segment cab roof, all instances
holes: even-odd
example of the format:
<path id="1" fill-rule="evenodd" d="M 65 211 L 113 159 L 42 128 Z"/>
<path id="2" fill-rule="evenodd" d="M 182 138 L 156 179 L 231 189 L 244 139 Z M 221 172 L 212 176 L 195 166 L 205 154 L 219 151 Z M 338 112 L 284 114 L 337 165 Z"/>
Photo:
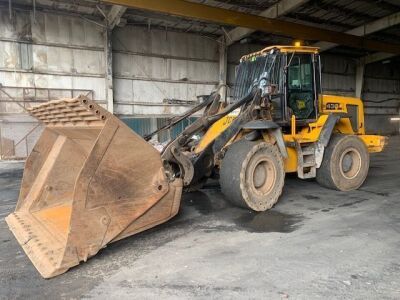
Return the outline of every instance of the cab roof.
<path id="1" fill-rule="evenodd" d="M 301 53 L 311 53 L 316 54 L 320 51 L 318 47 L 304 46 L 293 46 L 279 45 L 275 45 L 273 46 L 269 46 L 259 51 L 246 55 L 243 56 L 240 60 L 240 62 L 251 59 L 251 58 L 261 56 L 269 53 L 272 49 L 276 49 L 280 51 L 282 53 L 292 53 L 296 52 Z"/>

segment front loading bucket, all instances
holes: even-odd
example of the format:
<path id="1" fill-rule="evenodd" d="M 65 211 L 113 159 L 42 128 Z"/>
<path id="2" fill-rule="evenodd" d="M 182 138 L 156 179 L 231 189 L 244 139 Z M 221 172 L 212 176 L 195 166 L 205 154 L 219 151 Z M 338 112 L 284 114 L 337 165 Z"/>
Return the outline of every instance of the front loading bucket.
<path id="1" fill-rule="evenodd" d="M 182 189 L 182 182 L 179 178 L 170 183 L 166 178 L 159 152 L 113 115 L 85 97 L 81 96 L 76 98 L 48 102 L 31 109 L 30 113 L 46 125 L 43 133 L 26 161 L 19 198 L 15 212 L 6 217 L 6 222 L 30 259 L 43 277 L 49 278 L 65 272 L 70 268 L 92 256 L 109 243 L 137 233 L 162 223 L 171 218 L 178 212 Z"/>

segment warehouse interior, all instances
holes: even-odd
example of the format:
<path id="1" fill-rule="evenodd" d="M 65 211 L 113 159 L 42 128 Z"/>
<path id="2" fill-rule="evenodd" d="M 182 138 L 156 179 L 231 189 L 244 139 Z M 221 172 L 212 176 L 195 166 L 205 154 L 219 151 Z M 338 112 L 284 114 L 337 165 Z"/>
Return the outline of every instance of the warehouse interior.
<path id="1" fill-rule="evenodd" d="M 280 204 L 267 214 L 253 220 L 254 214 L 225 204 L 217 183 L 213 182 L 202 191 L 186 194 L 178 217 L 171 222 L 109 246 L 100 255 L 59 278 L 46 281 L 40 278 L 14 240 L 4 221 L 0 220 L 1 255 L 0 298 L 23 298 L 35 293 L 41 297 L 87 298 L 152 298 L 203 297 L 295 299 L 332 298 L 369 298 L 392 299 L 400 297 L 399 232 L 399 170 L 400 138 L 400 2 L 395 0 L 237 0 L 109 1 L 93 0 L 0 0 L 0 156 L 1 160 L 0 178 L 5 189 L 1 192 L 0 215 L 2 219 L 15 208 L 24 163 L 45 127 L 27 113 L 28 108 L 51 100 L 84 95 L 115 115 L 142 137 L 162 126 L 170 119 L 190 109 L 219 86 L 223 86 L 223 94 L 228 100 L 232 98 L 237 68 L 241 57 L 272 45 L 300 45 L 320 47 L 323 93 L 361 98 L 364 104 L 366 133 L 389 136 L 387 151 L 371 157 L 371 169 L 364 188 L 347 193 L 324 190 L 311 181 L 301 182 L 290 175 Z M 170 140 L 195 120 L 195 116 L 156 136 L 160 143 Z M 239 26 L 245 17 L 249 27 Z"/>
<path id="2" fill-rule="evenodd" d="M 103 4 L 98 1 L 35 1 L 35 6 L 29 1 L 1 1 L 1 77 L 2 151 L 4 156 L 27 157 L 41 132 L 40 126 L 26 114 L 23 107 L 55 98 L 75 96 L 84 93 L 123 119 L 140 134 L 147 133 L 162 125 L 166 118 L 185 111 L 198 100 L 197 96 L 209 94 L 221 82 L 233 86 L 236 66 L 241 56 L 275 44 L 292 44 L 298 39 L 288 36 L 252 30 L 240 30 L 230 26 L 173 16 L 155 12 Z M 322 48 L 323 93 L 362 97 L 365 103 L 368 131 L 372 133 L 394 134 L 399 132 L 399 123 L 391 122 L 390 117 L 399 115 L 399 59 L 393 54 L 349 47 L 315 40 L 301 40 L 306 45 L 315 45 Z M 300 24 L 342 32 L 347 32 L 398 45 L 399 37 L 399 5 L 394 1 L 354 1 L 281 1 L 197 1 L 203 4 L 256 15 L 262 15 Z M 105 15 L 110 25 L 105 26 Z"/>

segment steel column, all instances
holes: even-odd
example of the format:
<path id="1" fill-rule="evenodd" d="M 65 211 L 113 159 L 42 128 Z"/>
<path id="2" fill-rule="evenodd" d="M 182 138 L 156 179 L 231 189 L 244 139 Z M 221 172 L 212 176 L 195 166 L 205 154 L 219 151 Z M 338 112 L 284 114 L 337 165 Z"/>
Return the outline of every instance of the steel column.
<path id="1" fill-rule="evenodd" d="M 115 6 L 112 6 L 107 16 L 109 27 L 112 29 L 121 22 L 121 18 L 125 12 L 127 8 L 127 7 L 117 5 L 113 5 Z"/>
<path id="2" fill-rule="evenodd" d="M 113 98 L 113 84 L 112 63 L 112 39 L 111 41 L 112 29 L 108 27 L 105 30 L 104 38 L 105 48 L 105 73 L 106 96 L 107 102 L 107 110 L 112 113 L 113 113 L 113 107 L 114 103 Z"/>
<path id="3" fill-rule="evenodd" d="M 224 86 L 220 89 L 221 93 L 221 98 L 224 102 L 225 101 L 227 96 L 227 90 L 226 86 L 227 82 L 227 65 L 228 67 L 227 58 L 227 46 L 225 37 L 220 38 L 219 49 L 219 84 Z"/>
<path id="4" fill-rule="evenodd" d="M 364 83 L 364 77 L 365 65 L 361 63 L 359 63 L 356 68 L 356 86 L 355 95 L 357 98 L 361 98 L 362 94 L 363 87 Z"/>

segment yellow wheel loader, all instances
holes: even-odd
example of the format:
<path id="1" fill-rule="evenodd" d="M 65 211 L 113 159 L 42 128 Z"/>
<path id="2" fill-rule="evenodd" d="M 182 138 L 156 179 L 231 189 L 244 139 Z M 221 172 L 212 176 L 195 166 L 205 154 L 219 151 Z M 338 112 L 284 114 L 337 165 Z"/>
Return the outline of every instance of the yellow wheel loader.
<path id="1" fill-rule="evenodd" d="M 5 219 L 22 247 L 42 276 L 46 278 L 58 275 L 94 255 L 108 244 L 165 222 L 178 213 L 182 190 L 199 187 L 208 177 L 218 177 L 226 199 L 236 205 L 258 211 L 266 211 L 278 201 L 284 185 L 285 173 L 296 173 L 301 178 L 316 178 L 317 182 L 326 187 L 343 191 L 355 190 L 363 184 L 369 168 L 369 153 L 382 151 L 386 141 L 384 137 L 365 134 L 363 103 L 360 99 L 326 95 L 321 93 L 321 65 L 317 47 L 273 46 L 243 57 L 238 67 L 232 103 L 223 102 L 217 92 L 205 97 L 201 103 L 185 114 L 174 118 L 165 126 L 143 138 L 139 136 L 117 118 L 95 103 L 82 96 L 76 98 L 52 101 L 30 109 L 30 114 L 45 124 L 45 130 L 26 162 L 17 209 Z M 147 140 L 160 131 L 171 127 L 200 110 L 202 115 L 159 153 Z"/>

